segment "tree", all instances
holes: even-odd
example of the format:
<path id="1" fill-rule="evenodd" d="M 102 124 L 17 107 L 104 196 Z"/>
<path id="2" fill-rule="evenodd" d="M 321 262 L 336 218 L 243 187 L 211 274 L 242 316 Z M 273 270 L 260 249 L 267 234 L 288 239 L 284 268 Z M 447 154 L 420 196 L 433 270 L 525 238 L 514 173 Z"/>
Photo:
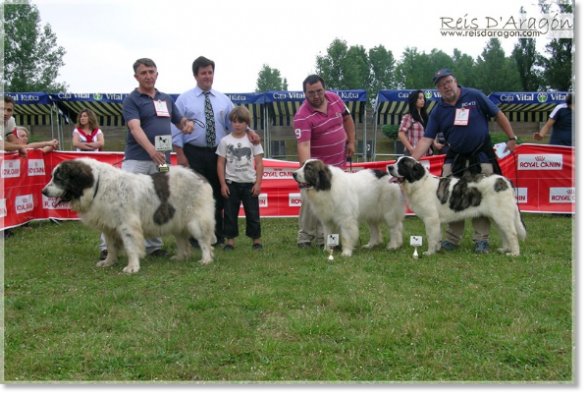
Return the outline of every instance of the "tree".
<path id="1" fill-rule="evenodd" d="M 451 70 L 456 78 L 459 85 L 467 87 L 475 86 L 475 76 L 476 66 L 474 60 L 471 55 L 466 54 L 462 54 L 461 50 L 455 49 L 452 58 L 454 66 Z"/>
<path id="2" fill-rule="evenodd" d="M 328 48 L 326 55 L 318 55 L 316 59 L 316 73 L 324 79 L 327 89 L 337 90 L 352 89 L 363 89 L 368 88 L 370 79 L 370 62 L 364 46 L 356 46 L 348 47 L 346 41 L 336 38 Z"/>
<path id="3" fill-rule="evenodd" d="M 528 39 L 520 38 L 518 44 L 515 44 L 512 54 L 512 58 L 515 62 L 516 68 L 519 74 L 522 90 L 531 92 L 541 90 L 544 86 L 543 71 L 538 65 L 543 63 L 543 57 L 537 52 L 536 48 L 535 39 Z"/>
<path id="4" fill-rule="evenodd" d="M 391 51 L 387 51 L 384 46 L 380 45 L 367 51 L 363 46 L 359 45 L 348 47 L 347 42 L 336 38 L 330 45 L 325 54 L 318 54 L 316 61 L 316 72 L 324 79 L 327 89 L 337 90 L 358 89 L 366 89 L 372 105 L 375 100 L 379 89 L 395 88 L 394 71 L 395 60 Z"/>
<path id="5" fill-rule="evenodd" d="M 569 38 L 554 39 L 546 45 L 545 52 L 551 56 L 549 58 L 541 57 L 538 64 L 544 68 L 543 77 L 545 81 L 545 87 L 549 89 L 564 91 L 572 90 L 575 78 L 574 69 L 574 57 L 575 49 L 574 40 Z M 556 3 L 560 13 L 574 13 L 573 3 L 558 1 Z M 539 6 L 541 9 L 542 13 L 550 13 L 553 4 L 549 1 L 543 0 L 539 0 Z"/>
<path id="6" fill-rule="evenodd" d="M 435 73 L 440 69 L 449 68 L 453 73 L 454 60 L 448 55 L 441 50 L 433 49 L 428 55 L 425 52 L 419 53 L 416 48 L 406 48 L 403 53 L 403 57 L 401 62 L 397 69 L 396 73 L 399 86 L 405 89 L 422 89 L 435 88 L 432 79 Z"/>
<path id="7" fill-rule="evenodd" d="M 52 32 L 50 24 L 40 27 L 40 15 L 36 5 L 30 4 L 30 0 L 19 1 L 18 5 L 15 0 L 7 0 L 4 6 L 4 13 L 2 17 L 2 27 L 4 31 L 4 78 L 3 82 L 5 91 L 20 92 L 32 92 L 36 91 L 63 92 L 67 91 L 67 83 L 56 83 L 60 67 L 65 65 L 63 58 L 66 52 L 64 48 L 57 45 L 57 36 Z"/>
<path id="8" fill-rule="evenodd" d="M 499 39 L 494 38 L 489 40 L 481 55 L 477 59 L 475 88 L 482 90 L 487 95 L 495 91 L 516 91 L 521 90 L 520 78 L 514 62 L 511 58 L 506 58 Z"/>
<path id="9" fill-rule="evenodd" d="M 546 45 L 545 52 L 551 56 L 548 58 L 544 58 L 541 64 L 544 68 L 544 77 L 546 86 L 550 89 L 562 91 L 568 91 L 572 88 L 574 76 L 573 69 L 573 60 L 574 50 L 573 39 L 555 39 Z"/>
<path id="10" fill-rule="evenodd" d="M 263 92 L 271 90 L 287 90 L 287 83 L 286 79 L 283 81 L 279 70 L 270 68 L 268 64 L 263 64 L 263 65 L 258 75 L 257 82 L 256 92 Z"/>
<path id="11" fill-rule="evenodd" d="M 380 45 L 370 49 L 368 55 L 370 63 L 370 83 L 368 89 L 368 96 L 371 102 L 375 103 L 378 93 L 378 91 L 384 89 L 393 89 L 397 87 L 397 84 L 395 78 L 395 66 L 396 62 L 391 51 L 386 50 L 384 46 Z"/>

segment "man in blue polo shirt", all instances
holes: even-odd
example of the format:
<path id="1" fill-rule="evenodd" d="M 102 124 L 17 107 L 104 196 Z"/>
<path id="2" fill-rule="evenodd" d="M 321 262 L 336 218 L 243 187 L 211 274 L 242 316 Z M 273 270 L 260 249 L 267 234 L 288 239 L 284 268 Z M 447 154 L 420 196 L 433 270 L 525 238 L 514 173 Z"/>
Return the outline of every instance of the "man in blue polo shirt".
<path id="1" fill-rule="evenodd" d="M 140 85 L 124 99 L 123 106 L 123 116 L 128 128 L 124 159 L 122 169 L 131 173 L 140 174 L 152 174 L 158 172 L 160 165 L 170 164 L 170 152 L 157 151 L 155 147 L 155 140 L 156 136 L 168 135 L 171 139 L 171 122 L 184 133 L 188 134 L 194 131 L 194 122 L 183 117 L 170 96 L 157 90 L 155 86 L 158 75 L 156 64 L 150 58 L 137 59 L 133 66 L 135 78 Z M 168 254 L 162 248 L 162 238 L 145 239 L 145 248 L 148 255 L 162 258 Z M 100 249 L 100 260 L 104 260 L 107 256 L 106 243 L 103 234 Z"/>
<path id="2" fill-rule="evenodd" d="M 414 159 L 419 160 L 430 147 L 438 133 L 443 133 L 449 150 L 446 155 L 442 171 L 442 177 L 452 176 L 460 177 L 465 174 L 484 174 L 501 173 L 490 139 L 488 123 L 490 118 L 494 118 L 498 125 L 509 138 L 506 149 L 513 152 L 516 145 L 516 138 L 510 123 L 504 114 L 479 90 L 463 87 L 457 84 L 457 80 L 448 69 L 442 69 L 437 72 L 433 78 L 434 83 L 443 100 L 437 104 L 431 114 L 423 137 L 418 143 L 412 155 Z M 473 237 L 476 253 L 488 253 L 488 238 L 490 230 L 490 221 L 487 217 L 472 218 L 472 225 L 475 231 Z M 442 249 L 449 251 L 455 249 L 460 243 L 464 231 L 465 221 L 450 222 L 446 229 L 446 239 L 442 244 Z"/>

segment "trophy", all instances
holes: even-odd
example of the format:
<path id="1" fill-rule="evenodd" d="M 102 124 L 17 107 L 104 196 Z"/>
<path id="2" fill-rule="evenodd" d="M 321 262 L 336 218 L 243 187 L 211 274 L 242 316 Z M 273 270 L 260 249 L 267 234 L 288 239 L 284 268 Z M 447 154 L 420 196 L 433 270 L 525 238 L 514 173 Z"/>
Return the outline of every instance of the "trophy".
<path id="1" fill-rule="evenodd" d="M 160 151 L 164 152 L 172 150 L 172 135 L 162 135 L 160 136 L 155 136 L 155 147 L 156 151 Z M 166 164 L 158 165 L 158 171 L 161 173 L 169 171 L 169 166 Z"/>
<path id="2" fill-rule="evenodd" d="M 418 245 L 419 246 L 422 246 L 422 236 L 411 236 L 410 239 L 410 245 L 416 247 L 412 256 L 414 259 L 418 259 L 419 257 L 417 250 Z"/>
<path id="3" fill-rule="evenodd" d="M 337 234 L 329 234 L 331 235 L 327 235 L 327 245 L 329 248 L 330 254 L 328 258 L 329 262 L 334 260 L 333 253 L 334 248 L 339 245 L 339 235 Z"/>

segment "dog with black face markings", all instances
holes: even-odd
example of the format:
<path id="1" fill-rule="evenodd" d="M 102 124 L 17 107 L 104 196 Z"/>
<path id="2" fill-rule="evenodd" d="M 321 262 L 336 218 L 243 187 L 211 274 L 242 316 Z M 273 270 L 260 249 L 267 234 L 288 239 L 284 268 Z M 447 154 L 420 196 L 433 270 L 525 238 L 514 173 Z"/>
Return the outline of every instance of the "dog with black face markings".
<path id="1" fill-rule="evenodd" d="M 392 176 L 391 182 L 398 182 L 406 197 L 410 209 L 420 218 L 424 221 L 428 240 L 428 255 L 435 253 L 441 249 L 441 224 L 476 217 L 488 217 L 497 227 L 503 246 L 498 250 L 510 256 L 520 256 L 519 240 L 526 240 L 526 231 L 517 206 L 515 189 L 511 181 L 504 177 L 497 175 L 471 175 L 458 178 L 442 178 L 432 175 L 421 163 L 410 157 L 405 156 L 399 158 L 395 163 L 387 166 L 388 173 Z"/>
<path id="2" fill-rule="evenodd" d="M 106 240 L 108 254 L 106 259 L 97 263 L 98 268 L 115 265 L 121 247 L 125 248 L 128 258 L 128 265 L 122 270 L 126 273 L 134 273 L 139 271 L 139 259 L 145 256 L 144 238 L 173 234 L 177 240 L 178 252 L 172 259 L 188 259 L 190 255 L 189 237 L 195 238 L 201 247 L 203 264 L 211 263 L 213 259 L 213 249 L 212 244 L 216 242 L 215 231 L 215 203 L 211 186 L 205 178 L 189 169 L 179 166 L 171 166 L 168 172 L 149 175 L 130 173 L 94 159 L 84 158 L 64 161 L 54 168 L 51 180 L 42 191 L 43 195 L 57 199 L 57 204 L 70 202 L 72 209 L 78 213 L 83 223 L 103 233 Z"/>
<path id="3" fill-rule="evenodd" d="M 398 249 L 402 244 L 402 230 L 405 211 L 405 203 L 399 187 L 388 182 L 391 177 L 383 170 L 368 169 L 359 171 L 355 173 L 348 173 L 339 168 L 324 164 L 322 160 L 312 159 L 306 161 L 302 167 L 293 173 L 293 177 L 298 183 L 300 189 L 304 189 L 312 210 L 322 223 L 325 236 L 338 233 L 341 237 L 343 256 L 351 256 L 359 238 L 359 224 L 366 221 L 370 231 L 370 239 L 365 248 L 372 248 L 383 241 L 380 225 L 384 223 L 389 228 L 390 238 L 387 249 Z M 326 244 L 323 249 L 329 250 Z"/>

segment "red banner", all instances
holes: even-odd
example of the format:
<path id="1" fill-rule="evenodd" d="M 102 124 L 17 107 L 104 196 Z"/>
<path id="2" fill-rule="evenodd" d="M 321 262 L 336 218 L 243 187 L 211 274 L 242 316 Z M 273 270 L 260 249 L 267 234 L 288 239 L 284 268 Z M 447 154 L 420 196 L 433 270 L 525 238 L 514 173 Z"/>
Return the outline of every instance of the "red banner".
<path id="1" fill-rule="evenodd" d="M 41 192 L 43 187 L 50 181 L 53 168 L 61 161 L 83 157 L 90 157 L 119 167 L 123 157 L 123 152 L 87 152 L 55 151 L 45 154 L 40 150 L 28 150 L 28 158 L 22 158 L 14 153 L 6 153 L 0 157 L 3 187 L 0 197 L 0 218 L 3 222 L 2 229 L 18 226 L 32 220 L 53 219 L 78 219 L 77 214 L 70 210 L 69 204 L 54 207 L 55 199 L 46 198 Z M 573 147 L 552 146 L 541 144 L 522 144 L 517 147 L 513 155 L 509 155 L 499 162 L 504 175 L 513 181 L 517 189 L 519 208 L 524 212 L 575 213 L 575 152 Z M 261 195 L 259 197 L 261 217 L 297 217 L 301 203 L 300 191 L 292 177 L 292 172 L 298 168 L 298 162 L 263 159 L 264 171 Z M 394 161 L 360 162 L 345 170 L 354 172 L 371 168 L 386 170 L 386 166 Z M 440 175 L 444 157 L 440 156 L 423 157 L 422 162 L 434 175 Z M 171 164 L 176 166 L 176 155 L 171 154 Z M 244 216 L 243 209 L 239 215 Z"/>

